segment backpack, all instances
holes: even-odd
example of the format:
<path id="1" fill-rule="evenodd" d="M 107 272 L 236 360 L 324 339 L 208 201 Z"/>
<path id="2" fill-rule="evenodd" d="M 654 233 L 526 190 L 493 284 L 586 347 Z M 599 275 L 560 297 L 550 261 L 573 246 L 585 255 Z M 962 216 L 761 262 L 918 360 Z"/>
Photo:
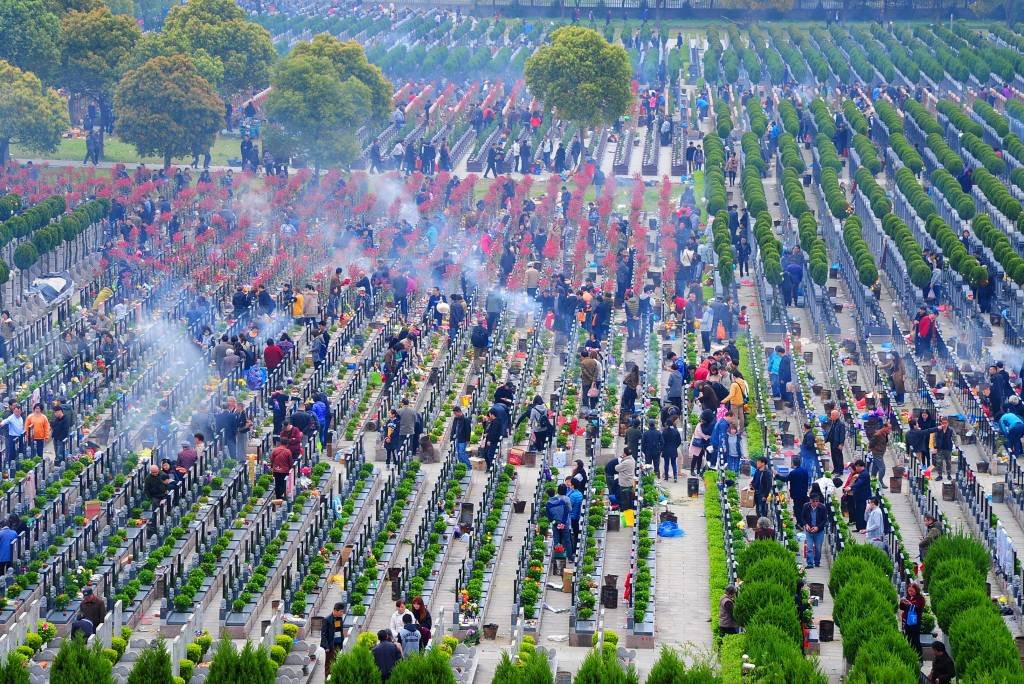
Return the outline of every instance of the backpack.
<path id="1" fill-rule="evenodd" d="M 267 379 L 267 373 L 265 368 L 258 366 L 251 366 L 247 372 L 246 377 L 246 383 L 249 389 L 255 391 L 263 388 Z"/>
<path id="2" fill-rule="evenodd" d="M 474 348 L 486 348 L 488 345 L 488 335 L 486 330 L 481 326 L 476 326 L 473 330 L 471 336 L 471 343 Z"/>
<path id="3" fill-rule="evenodd" d="M 537 422 L 536 428 L 538 432 L 546 432 L 550 430 L 552 426 L 551 422 L 549 418 L 546 410 L 541 413 L 539 418 Z"/>
<path id="4" fill-rule="evenodd" d="M 400 635 L 401 642 L 404 658 L 419 652 L 421 636 L 419 629 L 412 631 L 407 629 L 403 626 Z"/>

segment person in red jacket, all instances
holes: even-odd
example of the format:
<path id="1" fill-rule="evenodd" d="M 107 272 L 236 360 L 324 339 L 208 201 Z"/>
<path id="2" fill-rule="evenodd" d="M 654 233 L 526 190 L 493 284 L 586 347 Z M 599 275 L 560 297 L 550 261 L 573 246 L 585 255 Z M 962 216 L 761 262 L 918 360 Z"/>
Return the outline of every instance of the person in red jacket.
<path id="1" fill-rule="evenodd" d="M 290 451 L 293 458 L 299 458 L 302 453 L 302 446 L 303 432 L 297 427 L 291 424 L 290 419 L 286 418 L 283 423 L 281 431 L 279 435 L 281 444 Z"/>
<path id="2" fill-rule="evenodd" d="M 272 338 L 267 338 L 263 355 L 265 364 L 268 371 L 272 371 L 284 360 L 284 352 L 275 342 Z"/>
<path id="3" fill-rule="evenodd" d="M 920 355 L 931 354 L 931 340 L 935 324 L 935 320 L 933 316 L 926 312 L 920 312 L 915 318 L 914 331 L 914 336 L 915 354 Z"/>
<path id="4" fill-rule="evenodd" d="M 274 447 L 270 455 L 270 466 L 274 477 L 275 493 L 275 499 L 283 499 L 286 491 L 287 478 L 293 466 L 293 460 L 292 451 L 281 443 L 282 441 L 280 436 L 274 438 Z"/>

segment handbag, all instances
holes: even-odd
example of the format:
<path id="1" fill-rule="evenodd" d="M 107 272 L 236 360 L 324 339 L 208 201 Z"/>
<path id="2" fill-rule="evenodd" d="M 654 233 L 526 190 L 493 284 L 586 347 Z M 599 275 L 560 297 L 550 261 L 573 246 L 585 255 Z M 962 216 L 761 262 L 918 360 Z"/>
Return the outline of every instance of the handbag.
<path id="1" fill-rule="evenodd" d="M 919 622 L 918 611 L 915 604 L 911 603 L 908 608 L 906 614 L 906 624 L 912 627 L 918 625 Z"/>
<path id="2" fill-rule="evenodd" d="M 587 398 L 596 398 L 600 396 L 600 392 L 597 386 L 594 382 L 587 391 Z"/>
<path id="3" fill-rule="evenodd" d="M 727 338 L 727 334 L 726 329 L 723 322 L 720 321 L 717 328 L 716 333 L 716 337 L 718 341 L 723 341 Z"/>

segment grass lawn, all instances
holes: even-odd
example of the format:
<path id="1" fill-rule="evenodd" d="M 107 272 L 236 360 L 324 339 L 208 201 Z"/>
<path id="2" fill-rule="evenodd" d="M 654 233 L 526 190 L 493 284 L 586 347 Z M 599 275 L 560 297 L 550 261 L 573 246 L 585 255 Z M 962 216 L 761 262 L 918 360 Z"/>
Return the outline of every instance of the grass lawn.
<path id="1" fill-rule="evenodd" d="M 15 145 L 11 145 L 11 155 L 15 158 L 44 158 L 54 160 L 66 160 L 80 163 L 85 155 L 85 138 L 63 138 L 57 150 L 51 153 L 40 153 Z M 140 157 L 133 146 L 120 140 L 115 136 L 106 136 L 104 143 L 105 157 L 100 161 L 131 163 L 142 162 L 148 164 L 162 164 L 162 159 L 155 157 Z M 227 165 L 228 158 L 238 158 L 240 140 L 236 138 L 226 138 L 218 136 L 211 151 L 211 164 L 217 166 Z M 190 164 L 192 157 L 188 156 L 174 159 L 175 164 Z"/>

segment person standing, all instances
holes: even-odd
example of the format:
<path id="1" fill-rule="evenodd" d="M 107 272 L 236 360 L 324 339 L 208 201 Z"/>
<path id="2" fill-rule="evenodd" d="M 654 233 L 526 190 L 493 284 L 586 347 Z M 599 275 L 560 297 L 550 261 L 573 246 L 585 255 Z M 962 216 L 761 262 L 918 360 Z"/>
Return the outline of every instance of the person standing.
<path id="1" fill-rule="evenodd" d="M 402 627 L 399 632 L 398 641 L 401 645 L 402 649 L 403 657 L 411 657 L 420 652 L 420 648 L 421 634 L 419 628 L 410 612 L 406 612 L 402 617 Z"/>
<path id="2" fill-rule="evenodd" d="M 42 458 L 45 445 L 52 437 L 52 432 L 50 423 L 47 417 L 43 411 L 43 407 L 41 403 L 36 403 L 31 414 L 25 420 L 25 430 L 28 434 L 32 447 L 32 453 L 34 458 Z"/>
<path id="3" fill-rule="evenodd" d="M 927 551 L 931 544 L 943 535 L 943 528 L 941 522 L 936 518 L 934 514 L 927 513 L 923 515 L 926 528 L 926 534 L 919 543 L 919 559 L 923 562 L 926 556 Z"/>
<path id="4" fill-rule="evenodd" d="M 737 594 L 737 587 L 731 584 L 726 587 L 719 604 L 719 631 L 723 634 L 738 634 L 740 628 L 733 615 L 735 599 Z"/>
<path id="5" fill-rule="evenodd" d="M 954 434 L 949 425 L 948 417 L 944 416 L 940 419 L 939 427 L 932 433 L 931 446 L 934 457 L 933 461 L 936 471 L 936 481 L 942 482 L 944 473 L 948 474 L 949 478 L 953 480 L 952 453 L 954 446 Z"/>
<path id="6" fill-rule="evenodd" d="M 822 505 L 821 498 L 818 494 L 812 494 L 810 501 L 804 505 L 801 517 L 806 537 L 806 568 L 814 568 L 820 566 L 821 560 L 821 555 L 829 513 L 827 508 Z"/>
<path id="7" fill-rule="evenodd" d="M 570 524 L 572 543 L 572 548 L 575 549 L 579 547 L 580 527 L 583 500 L 584 498 L 583 493 L 576 488 L 571 477 L 565 478 L 566 494 L 571 506 L 570 515 Z"/>
<path id="8" fill-rule="evenodd" d="M 402 659 L 402 652 L 401 647 L 394 642 L 391 631 L 387 629 L 382 629 L 377 631 L 378 643 L 372 650 L 372 654 L 376 665 L 381 675 L 382 681 L 387 681 L 396 664 Z"/>
<path id="9" fill-rule="evenodd" d="M 844 491 L 851 496 L 850 521 L 858 532 L 866 528 L 865 516 L 867 501 L 871 494 L 870 475 L 863 460 L 858 459 L 852 466 L 852 472 Z"/>
<path id="10" fill-rule="evenodd" d="M 408 398 L 403 398 L 398 412 L 399 424 L 399 434 L 402 443 L 407 443 L 411 454 L 416 453 L 416 446 L 413 441 L 414 435 L 416 430 L 417 412 L 411 406 Z"/>
<path id="11" fill-rule="evenodd" d="M 566 484 L 559 484 L 557 491 L 552 485 L 547 488 L 548 499 L 545 505 L 545 514 L 551 524 L 553 547 L 562 547 L 566 557 L 572 557 L 571 540 L 571 503 L 567 497 Z"/>
<path id="12" fill-rule="evenodd" d="M 293 458 L 291 449 L 283 444 L 281 436 L 275 436 L 273 440 L 274 446 L 270 455 L 270 465 L 274 480 L 275 499 L 283 500 L 286 493 L 288 476 L 293 466 Z"/>
<path id="13" fill-rule="evenodd" d="M 72 425 L 71 418 L 61 406 L 56 406 L 53 410 L 54 418 L 50 425 L 54 445 L 55 461 L 59 463 L 65 459 L 66 453 L 66 440 L 70 436 Z"/>
<path id="14" fill-rule="evenodd" d="M 492 469 L 494 460 L 502 438 L 504 434 L 504 427 L 502 421 L 499 419 L 497 410 L 493 407 L 487 412 L 486 421 L 484 455 L 488 472 Z"/>
<path id="15" fill-rule="evenodd" d="M 7 521 L 5 521 L 0 529 L 0 575 L 5 575 L 12 566 L 13 560 L 13 544 L 17 538 L 17 534 L 9 525 Z"/>
<path id="16" fill-rule="evenodd" d="M 457 457 L 467 468 L 471 466 L 467 453 L 468 443 L 471 437 L 471 427 L 469 418 L 464 414 L 463 409 L 459 406 L 455 406 L 453 410 L 452 439 L 455 444 L 455 449 Z"/>
<path id="17" fill-rule="evenodd" d="M 934 655 L 932 668 L 928 677 L 929 684 L 950 684 L 956 676 L 956 670 L 954 662 L 949 655 L 943 642 L 936 641 L 931 644 Z"/>
<path id="18" fill-rule="evenodd" d="M 868 498 L 866 509 L 866 526 L 865 533 L 866 541 L 884 551 L 887 551 L 886 544 L 883 515 L 879 505 L 879 499 L 875 497 Z"/>
<path id="19" fill-rule="evenodd" d="M 623 456 L 619 459 L 619 463 L 616 467 L 616 473 L 619 490 L 618 501 L 620 510 L 635 509 L 636 462 L 632 450 L 627 447 L 623 449 Z"/>
<path id="20" fill-rule="evenodd" d="M 834 474 L 841 475 L 844 470 L 844 463 L 843 450 L 846 438 L 846 425 L 842 418 L 839 409 L 833 409 L 830 413 L 830 419 L 826 427 L 824 438 L 825 442 L 829 445 Z"/>
<path id="21" fill-rule="evenodd" d="M 768 461 L 766 457 L 760 456 L 756 463 L 756 469 L 752 477 L 750 488 L 754 493 L 756 514 L 760 517 L 766 517 L 768 513 L 768 499 L 772 490 L 772 477 L 771 472 L 768 466 Z"/>
<path id="22" fill-rule="evenodd" d="M 82 589 L 82 599 L 79 606 L 78 613 L 80 618 L 88 619 L 93 623 L 94 627 L 98 627 L 104 622 L 107 610 L 105 602 L 96 595 L 91 587 L 87 586 Z"/>
<path id="23" fill-rule="evenodd" d="M 671 468 L 673 480 L 677 482 L 678 474 L 678 455 L 682 442 L 682 438 L 677 428 L 673 416 L 659 434 L 661 446 L 662 476 L 664 480 L 668 481 L 670 468 Z M 655 479 L 658 475 L 657 457 L 655 457 Z M 657 433 L 652 424 L 651 429 L 647 431 Z"/>
<path id="24" fill-rule="evenodd" d="M 908 585 L 906 596 L 900 600 L 899 604 L 903 629 L 908 641 L 920 656 L 922 650 L 920 639 L 921 627 L 920 620 L 925 608 L 925 599 L 917 582 L 912 582 Z"/>
<path id="25" fill-rule="evenodd" d="M 795 517 L 795 521 L 798 526 L 802 524 L 802 513 L 808 501 L 808 491 L 810 483 L 810 472 L 804 468 L 800 457 L 794 457 L 794 465 L 786 475 L 775 474 L 775 479 L 788 482 L 790 498 L 793 504 L 793 513 Z"/>
<path id="26" fill-rule="evenodd" d="M 337 601 L 334 606 L 331 614 L 322 619 L 321 638 L 320 646 L 325 650 L 325 680 L 330 677 L 332 666 L 337 654 L 342 650 L 344 639 L 344 628 L 343 624 L 345 613 L 345 604 Z"/>
<path id="27" fill-rule="evenodd" d="M 11 414 L 0 422 L 0 428 L 6 427 L 5 460 L 4 465 L 9 467 L 13 465 L 17 456 L 23 453 L 24 446 L 25 421 L 22 415 L 21 409 L 18 404 L 11 405 Z"/>
<path id="28" fill-rule="evenodd" d="M 879 481 L 879 489 L 887 489 L 884 480 L 886 471 L 885 456 L 889 442 L 889 436 L 891 429 L 888 425 L 884 425 L 871 436 L 868 444 L 871 455 L 871 462 L 870 473 L 871 477 L 877 477 Z"/>

